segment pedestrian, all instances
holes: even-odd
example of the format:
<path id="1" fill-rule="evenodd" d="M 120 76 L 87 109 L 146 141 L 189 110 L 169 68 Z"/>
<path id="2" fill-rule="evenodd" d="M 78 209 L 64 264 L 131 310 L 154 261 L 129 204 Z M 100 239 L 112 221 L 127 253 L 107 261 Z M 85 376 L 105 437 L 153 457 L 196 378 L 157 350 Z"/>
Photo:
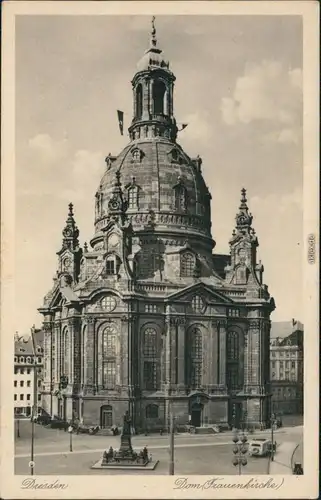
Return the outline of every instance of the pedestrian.
<path id="1" fill-rule="evenodd" d="M 293 474 L 296 475 L 303 475 L 304 473 L 303 474 L 303 469 L 301 463 L 295 463 L 294 465 Z"/>

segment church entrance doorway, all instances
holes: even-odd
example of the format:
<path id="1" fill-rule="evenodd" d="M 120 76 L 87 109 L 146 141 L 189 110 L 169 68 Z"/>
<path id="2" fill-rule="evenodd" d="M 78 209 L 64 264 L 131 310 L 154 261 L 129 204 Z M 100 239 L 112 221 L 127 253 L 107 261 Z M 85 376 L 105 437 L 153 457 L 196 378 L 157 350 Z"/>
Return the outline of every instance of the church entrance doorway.
<path id="1" fill-rule="evenodd" d="M 195 427 L 201 427 L 203 405 L 199 403 L 195 403 L 192 405 L 191 412 L 191 425 Z"/>
<path id="2" fill-rule="evenodd" d="M 113 423 L 113 411 L 112 406 L 108 405 L 105 405 L 101 407 L 101 411 L 100 426 L 103 428 L 108 428 L 112 427 Z"/>

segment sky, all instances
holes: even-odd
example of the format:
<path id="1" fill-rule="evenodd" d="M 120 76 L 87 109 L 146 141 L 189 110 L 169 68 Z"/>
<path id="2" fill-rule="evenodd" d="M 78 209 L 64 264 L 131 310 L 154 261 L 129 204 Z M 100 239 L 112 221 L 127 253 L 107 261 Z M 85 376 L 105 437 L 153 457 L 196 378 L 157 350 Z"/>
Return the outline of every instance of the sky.
<path id="1" fill-rule="evenodd" d="M 215 253 L 229 253 L 228 242 L 233 230 L 242 187 L 247 188 L 248 204 L 254 218 L 253 224 L 259 239 L 258 256 L 265 268 L 264 279 L 277 305 L 271 321 L 302 319 L 302 193 L 303 181 L 302 138 L 302 25 L 300 16 L 159 16 L 156 20 L 158 42 L 176 75 L 174 110 L 177 121 L 190 124 L 179 136 L 178 141 L 190 156 L 201 155 L 203 174 L 212 194 L 212 234 L 216 244 Z M 60 248 L 69 202 L 73 202 L 76 221 L 80 230 L 80 244 L 90 240 L 94 232 L 94 196 L 105 168 L 104 158 L 109 154 L 118 155 L 129 139 L 119 133 L 116 109 L 122 109 L 125 114 L 125 128 L 129 127 L 132 116 L 132 101 L 131 80 L 136 70 L 136 65 L 149 45 L 150 17 L 144 16 L 29 16 L 16 17 L 16 273 L 16 330 L 22 334 L 29 331 L 32 325 L 41 326 L 42 318 L 37 311 L 50 288 L 57 268 L 57 252 Z"/>

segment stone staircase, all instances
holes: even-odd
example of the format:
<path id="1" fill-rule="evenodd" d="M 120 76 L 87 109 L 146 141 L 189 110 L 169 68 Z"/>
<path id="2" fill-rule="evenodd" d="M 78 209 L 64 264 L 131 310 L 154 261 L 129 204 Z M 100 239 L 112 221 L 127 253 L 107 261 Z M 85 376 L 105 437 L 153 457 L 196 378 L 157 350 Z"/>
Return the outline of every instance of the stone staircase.
<path id="1" fill-rule="evenodd" d="M 217 434 L 214 429 L 213 427 L 196 427 L 195 430 L 195 434 L 203 434 L 201 435 L 208 434 Z"/>

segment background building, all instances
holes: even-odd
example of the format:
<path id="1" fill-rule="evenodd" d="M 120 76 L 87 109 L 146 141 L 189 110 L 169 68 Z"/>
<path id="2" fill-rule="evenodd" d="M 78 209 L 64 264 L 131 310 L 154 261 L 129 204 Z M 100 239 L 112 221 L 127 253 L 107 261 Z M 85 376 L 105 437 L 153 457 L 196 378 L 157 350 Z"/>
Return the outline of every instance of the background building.
<path id="1" fill-rule="evenodd" d="M 79 233 L 70 204 L 52 289 L 47 294 L 39 311 L 44 315 L 45 355 L 44 404 L 47 412 L 69 419 L 75 414 L 85 423 L 108 427 L 114 424 L 121 425 L 124 412 L 129 409 L 135 429 L 157 429 L 168 425 L 170 397 L 177 425 L 191 423 L 197 427 L 207 424 L 240 425 L 245 419 L 254 426 L 263 427 L 269 422 L 270 408 L 269 369 L 270 315 L 276 306 L 263 281 L 263 266 L 257 258 L 258 241 L 247 204 L 246 191 L 242 188 L 240 204 L 231 238 L 229 255 L 213 255 L 215 244 L 211 231 L 211 195 L 202 176 L 202 161 L 200 157 L 190 158 L 177 142 L 178 128 L 174 114 L 174 76 L 157 43 L 154 25 L 149 48 L 139 62 L 132 81 L 133 117 L 129 130 L 130 142 L 118 156 L 107 155 L 106 168 L 95 196 L 95 233 L 89 245 L 79 246 Z"/>
<path id="2" fill-rule="evenodd" d="M 270 362 L 271 384 L 273 411 L 282 414 L 303 414 L 303 364 L 304 360 L 303 351 L 303 324 L 294 320 L 291 322 L 283 322 L 281 328 L 277 323 L 272 325 L 272 329 L 273 333 L 278 334 L 282 332 L 284 336 L 271 337 L 270 354 Z"/>
<path id="3" fill-rule="evenodd" d="M 32 412 L 34 392 L 34 370 L 37 369 L 37 410 L 40 414 L 42 410 L 42 401 L 43 367 L 43 359 L 44 355 L 43 342 L 43 330 L 35 330 L 34 333 L 36 352 L 36 363 L 35 363 L 31 336 L 22 336 L 15 334 L 14 365 L 14 415 L 31 416 Z"/>

